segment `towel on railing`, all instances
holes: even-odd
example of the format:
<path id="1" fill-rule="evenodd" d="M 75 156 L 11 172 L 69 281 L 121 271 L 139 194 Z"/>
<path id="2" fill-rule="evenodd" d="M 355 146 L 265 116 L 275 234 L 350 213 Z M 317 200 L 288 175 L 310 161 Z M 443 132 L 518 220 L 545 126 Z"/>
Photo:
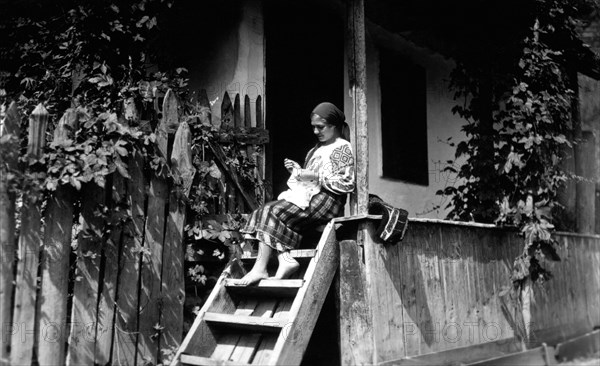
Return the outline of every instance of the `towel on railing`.
<path id="1" fill-rule="evenodd" d="M 403 209 L 396 208 L 384 202 L 381 198 L 373 194 L 369 194 L 368 212 L 369 214 L 382 215 L 382 219 L 377 229 L 376 234 L 384 241 L 388 243 L 394 244 L 402 240 L 406 231 L 408 224 L 408 212 Z"/>

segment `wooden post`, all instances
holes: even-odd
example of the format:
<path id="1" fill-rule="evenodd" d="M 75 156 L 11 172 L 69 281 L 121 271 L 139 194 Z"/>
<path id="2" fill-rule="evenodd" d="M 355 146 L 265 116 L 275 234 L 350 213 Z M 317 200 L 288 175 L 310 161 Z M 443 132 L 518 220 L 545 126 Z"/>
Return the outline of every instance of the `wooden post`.
<path id="1" fill-rule="evenodd" d="M 595 150 L 592 133 L 584 133 L 582 127 L 580 104 L 578 74 L 574 72 L 572 78 L 573 89 L 575 92 L 572 103 L 572 114 L 573 136 L 577 143 L 574 148 L 575 164 L 575 173 L 581 180 L 576 181 L 576 224 L 577 232 L 582 233 L 593 233 L 595 228 L 595 178 Z"/>
<path id="2" fill-rule="evenodd" d="M 104 221 L 102 217 L 94 215 L 100 205 L 105 204 L 105 190 L 92 182 L 84 184 L 82 189 L 81 218 L 82 226 L 77 239 L 77 254 L 75 275 L 77 279 L 74 283 L 69 336 L 69 349 L 67 363 L 74 365 L 83 364 L 93 364 L 95 359 L 97 311 L 100 282 L 100 268 L 103 244 L 102 240 Z"/>
<path id="3" fill-rule="evenodd" d="M 41 286 L 36 330 L 38 349 L 37 354 L 39 365 L 50 365 L 65 364 L 65 347 L 68 330 L 66 322 L 67 314 L 68 289 L 72 235 L 73 207 L 75 200 L 75 191 L 71 186 L 60 185 L 48 201 L 45 213 L 45 225 L 43 247 L 41 259 Z M 59 122 L 54 134 L 53 144 L 63 144 L 63 139 L 72 137 L 72 132 L 77 130 L 78 119 L 77 114 L 73 109 L 68 109 Z"/>
<path id="4" fill-rule="evenodd" d="M 171 350 L 176 351 L 180 346 L 183 329 L 183 307 L 185 298 L 184 273 L 184 247 L 183 243 L 186 214 L 186 206 L 184 198 L 189 196 L 195 172 L 192 161 L 191 144 L 192 139 L 190 130 L 186 122 L 182 122 L 175 136 L 171 158 L 171 165 L 181 185 L 171 190 L 169 202 L 169 214 L 167 220 L 164 247 L 162 281 L 162 311 L 160 324 L 164 327 L 162 331 L 159 345 L 162 350 Z M 169 364 L 172 359 L 164 359 L 163 364 Z"/>
<path id="5" fill-rule="evenodd" d="M 13 283 L 13 276 L 15 252 L 15 230 L 16 226 L 15 217 L 15 195 L 9 189 L 8 173 L 12 170 L 16 169 L 18 158 L 18 145 L 20 130 L 19 126 L 20 118 L 16 103 L 12 102 L 7 111 L 4 121 L 4 131 L 0 131 L 0 136 L 4 137 L 8 135 L 9 139 L 10 149 L 16 153 L 8 158 L 0 167 L 0 314 L 1 336 L 0 365 L 9 365 L 9 356 L 8 347 L 11 343 L 11 333 L 15 332 L 14 323 L 11 329 L 11 311 Z M 18 329 L 15 335 L 18 336 Z"/>
<path id="6" fill-rule="evenodd" d="M 362 257 L 363 248 L 359 247 L 355 240 L 341 240 L 339 244 L 340 256 L 338 296 L 339 300 L 340 352 L 342 365 L 350 365 L 371 364 L 373 360 L 373 322 L 369 307 L 370 303 L 366 286 L 365 267 Z"/>
<path id="7" fill-rule="evenodd" d="M 119 268 L 115 325 L 115 334 L 113 339 L 112 360 L 112 365 L 131 365 L 135 364 L 136 351 L 138 342 L 138 292 L 140 277 L 140 254 L 143 248 L 145 214 L 144 210 L 146 199 L 147 182 L 144 176 L 144 163 L 142 155 L 136 154 L 128 159 L 128 170 L 131 177 L 126 184 L 128 209 L 127 216 L 131 218 L 126 224 L 123 230 L 121 249 L 121 257 L 119 261 Z"/>
<path id="8" fill-rule="evenodd" d="M 355 239 L 340 246 L 340 298 L 339 302 L 340 320 L 340 347 L 342 363 L 358 363 L 373 364 L 378 362 L 375 334 L 377 330 L 374 323 L 373 307 L 371 280 L 373 265 L 374 244 L 368 241 L 370 225 L 363 220 L 357 223 Z M 350 121 L 351 137 L 354 148 L 356 167 L 356 192 L 351 195 L 351 213 L 355 215 L 366 214 L 367 210 L 369 190 L 368 183 L 368 140 L 366 84 L 366 50 L 364 0 L 346 0 L 346 49 L 349 84 L 349 93 L 352 100 L 352 113 Z M 358 308 L 353 308 L 351 298 L 354 293 L 361 295 Z M 356 262 L 360 264 L 358 268 L 351 268 Z"/>
<path id="9" fill-rule="evenodd" d="M 596 177 L 595 146 L 595 139 L 592 131 L 583 131 L 581 134 L 582 140 L 575 146 L 576 156 L 576 174 L 584 179 L 578 181 L 576 185 L 577 193 L 577 229 L 579 233 L 592 234 L 595 232 L 595 220 L 596 210 L 595 205 L 596 185 L 595 181 Z"/>
<path id="10" fill-rule="evenodd" d="M 147 217 L 145 229 L 145 246 L 149 255 L 143 255 L 141 274 L 141 289 L 139 303 L 140 310 L 139 323 L 139 343 L 137 357 L 137 363 L 142 364 L 149 362 L 156 364 L 160 357 L 159 342 L 158 342 L 161 326 L 160 322 L 161 304 L 161 277 L 163 261 L 163 248 L 165 229 L 166 206 L 169 198 L 169 191 L 167 183 L 163 177 L 153 177 L 150 183 L 150 187 L 147 210 Z M 176 117 L 176 114 L 168 113 L 163 116 L 156 131 L 168 131 L 168 126 L 174 126 L 176 122 L 166 119 Z M 166 148 L 168 140 L 168 133 L 158 133 L 156 143 L 161 149 Z M 164 97 L 163 110 L 177 110 L 177 108 L 169 105 L 177 99 Z M 168 156 L 165 150 L 164 157 Z"/>
<path id="11" fill-rule="evenodd" d="M 16 365 L 31 364 L 32 360 L 34 344 L 34 336 L 26 333 L 34 331 L 37 293 L 37 277 L 39 261 L 40 244 L 42 240 L 42 233 L 40 200 L 28 192 L 24 192 L 23 205 L 21 212 L 21 229 L 19 239 L 19 243 L 13 323 L 18 324 L 20 331 L 17 337 L 13 337 L 11 344 L 11 364 Z M 40 103 L 29 118 L 29 130 L 38 129 L 45 131 L 48 117 L 48 112 Z M 30 157 L 37 160 L 45 143 L 45 138 L 41 141 L 28 140 L 28 147 L 31 153 Z"/>
<path id="12" fill-rule="evenodd" d="M 120 254 L 120 244 L 122 235 L 121 218 L 120 212 L 117 217 L 110 217 L 108 221 L 110 234 L 103 244 L 102 253 L 104 268 L 102 283 L 103 283 L 102 290 L 99 294 L 95 340 L 96 344 L 95 349 L 94 364 L 101 365 L 109 364 L 111 353 L 111 346 L 113 342 L 115 322 L 115 302 L 120 261 L 122 257 Z M 117 172 L 111 175 L 107 181 L 107 187 L 112 187 L 107 192 L 106 197 L 108 210 L 108 214 L 111 215 L 118 213 L 118 205 L 124 200 L 125 190 L 125 178 Z"/>
<path id="13" fill-rule="evenodd" d="M 356 160 L 356 192 L 353 196 L 351 207 L 354 215 L 367 213 L 368 195 L 368 139 L 366 85 L 366 54 L 364 0 L 347 0 L 346 32 L 347 36 L 346 47 L 348 60 L 349 90 L 352 100 L 352 107 L 351 128 L 355 132 L 353 136 Z"/>

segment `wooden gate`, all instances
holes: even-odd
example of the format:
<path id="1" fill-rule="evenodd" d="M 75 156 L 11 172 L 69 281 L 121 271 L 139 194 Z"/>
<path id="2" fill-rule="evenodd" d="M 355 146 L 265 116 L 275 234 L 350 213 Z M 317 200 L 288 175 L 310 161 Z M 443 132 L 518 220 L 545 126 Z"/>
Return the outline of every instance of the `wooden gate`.
<path id="1" fill-rule="evenodd" d="M 254 208 L 264 200 L 264 190 L 246 192 L 237 169 L 227 156 L 228 144 L 242 144 L 249 159 L 256 157 L 255 178 L 261 182 L 264 177 L 265 159 L 263 145 L 268 142 L 268 134 L 264 127 L 261 96 L 253 102 L 245 95 L 243 107 L 238 94 L 232 103 L 228 93 L 224 95 L 220 121 L 214 121 L 205 91 L 199 94 L 200 113 L 196 116 L 183 115 L 175 94 L 170 91 L 155 101 L 153 114 L 159 119 L 155 131 L 157 148 L 167 160 L 173 173 L 173 180 L 147 173 L 147 163 L 139 154 L 123 158 L 127 168 L 120 167 L 106 178 L 103 186 L 90 181 L 77 188 L 67 184 L 59 185 L 44 203 L 31 201 L 27 190 L 18 195 L 9 189 L 9 173 L 17 169 L 17 155 L 2 164 L 0 181 L 2 270 L 0 280 L 2 336 L 1 365 L 28 365 L 36 362 L 41 365 L 82 364 L 146 365 L 170 361 L 183 336 L 184 270 L 184 227 L 188 211 L 184 197 L 194 193 L 195 162 L 204 160 L 216 165 L 221 171 L 220 195 L 206 207 L 210 214 L 242 213 Z M 42 157 L 49 114 L 40 103 L 29 117 L 28 158 Z M 21 116 L 14 102 L 7 110 L 0 133 L 2 144 L 13 144 L 18 152 L 19 123 Z M 76 110 L 68 110 L 58 123 L 52 143 L 59 144 L 72 137 L 80 118 Z M 215 138 L 206 141 L 205 149 L 193 149 L 192 142 L 195 125 L 211 126 Z M 124 114 L 129 120 L 128 127 L 149 128 L 153 121 L 141 119 L 133 103 L 125 103 Z"/>

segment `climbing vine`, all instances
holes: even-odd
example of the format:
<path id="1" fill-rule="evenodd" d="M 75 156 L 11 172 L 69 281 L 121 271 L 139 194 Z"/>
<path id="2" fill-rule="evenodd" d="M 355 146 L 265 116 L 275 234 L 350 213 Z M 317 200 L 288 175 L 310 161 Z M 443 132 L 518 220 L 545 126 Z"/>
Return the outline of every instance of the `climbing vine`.
<path id="1" fill-rule="evenodd" d="M 190 197 L 178 197 L 187 201 L 188 217 L 185 237 L 188 280 L 208 289 L 207 281 L 218 275 L 228 258 L 228 250 L 241 240 L 236 231 L 243 221 L 240 215 L 232 215 L 226 223 L 202 219 L 222 191 L 221 172 L 208 151 L 208 143 L 219 144 L 220 139 L 232 131 L 222 130 L 217 134 L 213 125 L 200 122 L 200 116 L 205 112 L 191 94 L 188 87 L 187 70 L 174 64 L 168 53 L 158 49 L 157 44 L 164 43 L 161 26 L 173 21 L 171 11 L 174 0 L 83 0 L 64 0 L 55 2 L 18 3 L 3 10 L 0 31 L 6 35 L 0 42 L 0 120 L 4 118 L 9 104 L 15 100 L 21 110 L 20 136 L 4 135 L 0 141 L 0 161 L 16 197 L 27 197 L 32 201 L 44 200 L 61 185 L 68 185 L 78 191 L 86 184 L 105 186 L 114 173 L 129 179 L 128 162 L 135 156 L 143 157 L 145 173 L 165 177 L 172 186 L 178 186 L 165 158 L 155 146 L 156 138 L 154 131 L 160 118 L 157 106 L 168 89 L 174 91 L 178 98 L 180 119 L 189 123 L 193 137 L 192 146 L 193 164 L 197 172 Z M 226 163 L 240 174 L 242 187 L 255 192 L 262 192 L 261 180 L 256 177 L 256 156 L 249 156 L 247 146 L 232 139 L 232 143 L 222 147 L 226 156 Z M 29 115 L 40 102 L 50 113 L 46 147 L 37 159 L 27 155 Z M 118 202 L 111 212 L 104 206 L 98 208 L 97 213 L 103 216 L 107 225 L 123 225 L 127 220 L 123 213 L 128 209 Z M 77 122 L 76 127 L 67 126 L 65 138 L 53 139 L 61 117 L 69 113 Z M 5 164 L 11 154 L 19 157 L 19 169 L 10 169 Z M 211 265 L 196 264 L 198 260 L 214 259 Z"/>
<path id="2" fill-rule="evenodd" d="M 456 99 L 462 101 L 452 111 L 469 121 L 463 128 L 468 140 L 456 144 L 456 157 L 466 158 L 466 162 L 456 171 L 460 183 L 437 193 L 451 196 L 449 217 L 460 220 L 485 222 L 517 227 L 524 238 L 523 252 L 515 259 L 511 277 L 514 292 L 518 294 L 526 283 L 543 283 L 552 277 L 545 262 L 560 260 L 556 250 L 557 243 L 552 234 L 561 206 L 556 196 L 567 180 L 577 178 L 561 169 L 561 161 L 566 158 L 565 152 L 577 142 L 572 139 L 571 108 L 573 95 L 571 70 L 577 56 L 586 50 L 577 37 L 576 27 L 583 11 L 594 7 L 594 2 L 574 2 L 562 0 L 534 1 L 527 33 L 521 42 L 515 42 L 516 48 L 502 55 L 498 54 L 475 67 L 469 60 L 460 59 L 451 79 Z"/>

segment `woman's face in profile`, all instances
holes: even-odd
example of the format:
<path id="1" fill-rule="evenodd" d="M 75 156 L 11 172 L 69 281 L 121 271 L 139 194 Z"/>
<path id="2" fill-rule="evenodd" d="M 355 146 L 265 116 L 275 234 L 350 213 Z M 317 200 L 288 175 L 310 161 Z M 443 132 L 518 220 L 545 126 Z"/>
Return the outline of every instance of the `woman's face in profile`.
<path id="1" fill-rule="evenodd" d="M 311 118 L 311 124 L 313 132 L 318 139 L 322 143 L 328 143 L 333 141 L 337 136 L 336 130 L 334 125 L 330 124 L 324 119 L 317 114 L 313 114 Z"/>

